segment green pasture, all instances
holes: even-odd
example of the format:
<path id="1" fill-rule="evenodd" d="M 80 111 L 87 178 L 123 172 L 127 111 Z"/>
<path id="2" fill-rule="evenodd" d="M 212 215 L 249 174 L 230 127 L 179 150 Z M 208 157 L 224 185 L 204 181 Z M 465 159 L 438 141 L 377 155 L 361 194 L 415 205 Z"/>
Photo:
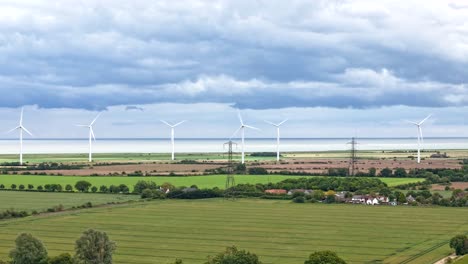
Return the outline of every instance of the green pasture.
<path id="1" fill-rule="evenodd" d="M 162 184 L 167 182 L 177 186 L 187 186 L 196 185 L 200 188 L 212 188 L 214 187 L 225 188 L 226 175 L 192 176 L 163 176 L 141 177 L 113 176 L 55 176 L 33 175 L 0 175 L 0 184 L 3 184 L 8 190 L 12 184 L 20 185 L 21 184 L 25 185 L 32 184 L 35 188 L 40 185 L 51 184 L 60 184 L 64 187 L 68 184 L 73 186 L 77 181 L 84 180 L 89 181 L 94 186 L 98 187 L 102 185 L 108 186 L 113 185 L 125 184 L 132 190 L 135 183 L 141 180 L 153 181 L 158 184 Z M 261 183 L 274 183 L 287 179 L 305 177 L 303 176 L 273 175 L 235 175 L 235 184 L 248 183 L 252 184 Z M 413 178 L 378 178 L 390 186 L 421 181 L 423 179 Z M 317 176 L 307 176 L 310 177 L 319 177 Z"/>
<path id="2" fill-rule="evenodd" d="M 303 263 L 310 253 L 317 250 L 334 250 L 350 264 L 375 263 L 401 263 L 424 264 L 431 263 L 445 256 L 450 252 L 448 240 L 456 234 L 468 231 L 468 212 L 465 208 L 343 205 L 311 204 L 295 204 L 288 201 L 245 199 L 234 200 L 210 199 L 208 200 L 162 200 L 138 203 L 126 206 L 98 208 L 41 217 L 31 217 L 20 219 L 0 221 L 0 259 L 6 259 L 9 251 L 13 248 L 15 238 L 19 233 L 28 232 L 41 239 L 45 244 L 50 254 L 55 255 L 66 252 L 73 253 L 74 243 L 83 231 L 90 228 L 106 231 L 117 244 L 114 263 L 119 264 L 169 263 L 177 258 L 183 259 L 184 263 L 203 263 L 208 255 L 213 255 L 232 245 L 256 253 L 264 263 L 277 263 L 284 264 Z"/>
<path id="3" fill-rule="evenodd" d="M 42 211 L 60 204 L 66 209 L 70 208 L 74 206 L 79 206 L 91 201 L 92 205 L 98 205 L 116 202 L 125 202 L 131 200 L 139 200 L 139 195 L 109 194 L 78 193 L 57 193 L 35 192 L 2 191 L 0 191 L 0 212 L 8 209 L 23 210 L 30 212 L 33 210 Z"/>
<path id="4" fill-rule="evenodd" d="M 462 257 L 453 263 L 456 264 L 468 264 L 468 255 L 464 255 L 466 256 Z"/>

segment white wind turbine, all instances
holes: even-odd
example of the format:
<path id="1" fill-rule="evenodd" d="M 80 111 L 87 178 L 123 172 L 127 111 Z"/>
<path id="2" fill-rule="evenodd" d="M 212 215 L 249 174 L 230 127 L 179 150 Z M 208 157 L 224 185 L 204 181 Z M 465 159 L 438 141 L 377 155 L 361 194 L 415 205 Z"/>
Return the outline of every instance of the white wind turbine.
<path id="1" fill-rule="evenodd" d="M 424 122 L 432 116 L 432 114 L 428 115 L 428 116 L 418 123 L 417 122 L 407 121 L 408 122 L 417 126 L 418 132 L 417 138 L 418 142 L 417 159 L 417 163 L 420 163 L 421 159 L 420 151 L 424 141 L 423 140 L 422 128 L 421 127 Z"/>
<path id="2" fill-rule="evenodd" d="M 231 140 L 240 130 L 241 132 L 241 146 L 242 152 L 241 161 L 243 165 L 245 161 L 245 146 L 244 142 L 245 134 L 245 128 L 256 129 L 254 130 L 258 130 L 260 129 L 244 124 L 244 123 L 239 110 L 238 111 L 238 116 L 241 124 L 240 126 L 234 133 L 231 137 Z"/>
<path id="3" fill-rule="evenodd" d="M 171 124 L 163 120 L 159 120 L 171 128 L 171 135 L 172 153 L 172 159 L 174 162 L 175 156 L 175 139 L 174 141 L 175 127 L 176 127 L 181 124 L 187 121 L 185 120 L 184 120 L 180 122 L 175 124 Z"/>
<path id="4" fill-rule="evenodd" d="M 23 126 L 23 109 L 22 107 L 21 112 L 19 124 L 18 126 L 14 128 L 7 132 L 9 133 L 16 130 L 19 130 L 20 150 L 20 165 L 24 164 L 23 163 L 23 131 L 24 131 L 31 136 L 33 135 Z"/>
<path id="5" fill-rule="evenodd" d="M 273 123 L 274 122 L 266 121 L 265 119 L 265 122 L 276 127 L 277 131 L 277 162 L 279 162 L 280 158 L 280 126 L 285 123 L 289 119 L 286 119 L 281 122 L 277 124 Z"/>
<path id="6" fill-rule="evenodd" d="M 96 139 L 93 130 L 93 126 L 94 124 L 101 114 L 100 112 L 89 125 L 77 125 L 75 126 L 83 127 L 87 127 L 89 130 L 89 162 L 92 162 L 92 140 L 96 141 Z"/>

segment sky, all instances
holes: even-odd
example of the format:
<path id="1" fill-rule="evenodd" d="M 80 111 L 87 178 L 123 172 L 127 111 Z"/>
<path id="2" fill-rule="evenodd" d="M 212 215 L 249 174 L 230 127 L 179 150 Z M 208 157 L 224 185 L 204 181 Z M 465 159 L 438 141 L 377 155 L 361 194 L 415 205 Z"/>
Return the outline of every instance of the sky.
<path id="1" fill-rule="evenodd" d="M 241 111 L 245 122 L 262 130 L 246 132 L 248 137 L 273 137 L 276 131 L 263 120 L 278 122 L 288 119 L 282 130 L 283 137 L 415 137 L 417 129 L 403 120 L 418 121 L 433 113 L 424 128 L 424 136 L 443 137 L 468 137 L 468 2 L 463 1 L 341 0 L 314 1 L 302 0 L 279 1 L 263 0 L 150 1 L 104 0 L 57 1 L 39 0 L 2 0 L 0 4 L 0 94 L 0 130 L 7 131 L 17 125 L 22 106 L 24 109 L 24 125 L 38 138 L 79 138 L 88 136 L 86 130 L 73 125 L 89 123 L 99 112 L 103 112 L 95 126 L 96 137 L 104 138 L 134 137 L 149 138 L 169 137 L 169 130 L 160 120 L 172 122 L 188 120 L 177 129 L 176 136 L 189 138 L 208 137 L 227 138 L 238 128 L 237 109 Z M 0 138 L 18 137 L 16 133 L 4 133 Z"/>

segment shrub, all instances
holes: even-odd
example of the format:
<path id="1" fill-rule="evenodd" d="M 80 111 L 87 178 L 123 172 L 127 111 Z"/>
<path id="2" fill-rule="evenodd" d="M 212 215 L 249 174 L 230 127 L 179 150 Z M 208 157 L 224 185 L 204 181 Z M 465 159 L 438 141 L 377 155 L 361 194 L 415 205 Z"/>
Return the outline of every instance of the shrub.
<path id="1" fill-rule="evenodd" d="M 331 251 L 319 251 L 313 253 L 308 257 L 310 258 L 303 263 L 306 264 L 346 264 L 346 263 L 343 259 L 339 258 L 335 252 Z"/>
<path id="2" fill-rule="evenodd" d="M 69 192 L 73 191 L 73 189 L 72 185 L 68 184 L 67 184 L 65 188 L 65 190 Z"/>
<path id="3" fill-rule="evenodd" d="M 304 203 L 305 201 L 305 200 L 304 196 L 298 196 L 294 198 L 293 201 L 293 202 L 298 203 Z"/>
<path id="4" fill-rule="evenodd" d="M 18 187 L 17 186 L 16 184 L 12 184 L 11 187 L 12 190 L 14 190 Z"/>
<path id="5" fill-rule="evenodd" d="M 100 186 L 99 190 L 101 193 L 105 193 L 108 192 L 108 187 L 104 185 Z"/>
<path id="6" fill-rule="evenodd" d="M 98 189 L 96 186 L 93 186 L 91 189 L 92 192 L 95 193 L 99 190 Z"/>
<path id="7" fill-rule="evenodd" d="M 25 189 L 25 185 L 21 184 L 20 184 L 18 188 L 20 189 L 18 190 L 24 190 Z"/>
<path id="8" fill-rule="evenodd" d="M 239 250 L 234 246 L 230 247 L 228 247 L 225 251 L 213 257 L 208 257 L 208 261 L 204 264 L 229 264 L 234 263 L 255 264 L 261 264 L 261 263 L 256 254 L 251 253 L 244 250 Z"/>
<path id="9" fill-rule="evenodd" d="M 75 189 L 76 189 L 81 192 L 87 192 L 91 186 L 92 185 L 91 183 L 87 181 L 81 180 L 82 181 L 78 181 L 75 185 Z"/>
<path id="10" fill-rule="evenodd" d="M 34 188 L 35 187 L 31 184 L 28 184 L 28 188 L 29 190 L 33 190 Z"/>

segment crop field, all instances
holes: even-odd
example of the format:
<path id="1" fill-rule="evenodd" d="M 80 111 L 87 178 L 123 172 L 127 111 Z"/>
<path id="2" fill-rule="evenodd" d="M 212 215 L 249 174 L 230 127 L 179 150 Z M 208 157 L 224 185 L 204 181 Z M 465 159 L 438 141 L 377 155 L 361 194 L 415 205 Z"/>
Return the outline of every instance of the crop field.
<path id="1" fill-rule="evenodd" d="M 23 210 L 30 212 L 33 210 L 42 211 L 60 204 L 64 206 L 65 210 L 74 206 L 79 206 L 90 201 L 93 205 L 97 205 L 115 202 L 125 202 L 131 200 L 140 200 L 138 195 L 108 194 L 76 193 L 56 193 L 34 192 L 1 191 L 0 192 L 0 212 L 8 209 Z"/>
<path id="2" fill-rule="evenodd" d="M 141 177 L 109 176 L 58 176 L 26 175 L 0 175 L 0 184 L 3 184 L 7 189 L 13 184 L 19 185 L 22 184 L 26 186 L 31 183 L 35 188 L 40 185 L 51 184 L 60 184 L 63 186 L 69 184 L 73 186 L 77 181 L 84 180 L 89 181 L 94 186 L 107 185 L 105 186 L 124 184 L 128 186 L 132 190 L 135 183 L 141 180 L 152 181 L 158 184 L 162 184 L 166 182 L 170 183 L 176 186 L 187 186 L 196 185 L 200 188 L 211 188 L 215 187 L 224 188 L 226 179 L 226 175 L 194 176 L 186 176 L 188 177 L 174 176 Z M 304 177 L 302 176 L 270 175 L 235 175 L 235 184 L 246 183 L 254 184 L 261 183 L 278 182 L 287 179 Z M 378 178 L 390 186 L 421 181 L 423 179 L 415 178 Z M 317 176 L 308 176 L 311 177 L 319 177 Z"/>
<path id="3" fill-rule="evenodd" d="M 40 238 L 45 244 L 52 256 L 65 252 L 73 252 L 74 242 L 84 230 L 91 228 L 106 231 L 117 244 L 115 263 L 133 263 L 137 264 L 154 263 L 168 263 L 176 258 L 181 258 L 186 263 L 203 263 L 207 255 L 213 255 L 232 245 L 256 253 L 264 263 L 303 263 L 310 253 L 316 250 L 334 250 L 349 263 L 401 263 L 424 264 L 431 263 L 449 253 L 448 241 L 454 234 L 465 233 L 468 229 L 468 212 L 465 208 L 343 205 L 310 204 L 296 204 L 286 201 L 246 199 L 233 200 L 209 199 L 207 200 L 165 200 L 137 203 L 126 206 L 98 208 L 41 217 L 31 217 L 20 219 L 0 221 L 0 259 L 6 259 L 9 251 L 14 245 L 14 239 L 20 232 L 28 232 Z"/>

